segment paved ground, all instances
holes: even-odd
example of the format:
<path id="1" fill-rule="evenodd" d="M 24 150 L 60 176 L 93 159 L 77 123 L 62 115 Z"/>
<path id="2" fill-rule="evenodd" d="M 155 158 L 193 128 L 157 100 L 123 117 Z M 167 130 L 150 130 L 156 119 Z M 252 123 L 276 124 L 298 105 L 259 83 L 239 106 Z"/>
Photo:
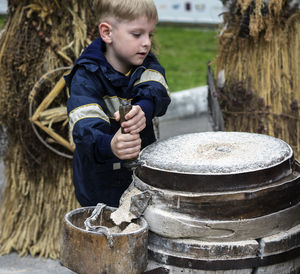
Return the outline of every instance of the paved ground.
<path id="1" fill-rule="evenodd" d="M 160 139 L 164 139 L 169 137 L 183 134 L 188 133 L 201 132 L 212 131 L 212 124 L 211 117 L 206 113 L 201 113 L 201 114 L 187 118 L 177 119 L 165 121 L 160 122 Z"/>
<path id="2" fill-rule="evenodd" d="M 48 259 L 27 257 L 19 257 L 19 255 L 15 253 L 13 253 L 4 256 L 0 256 L 0 274 L 15 274 L 19 273 L 26 274 L 64 274 L 75 273 L 60 265 L 59 261 L 56 261 Z M 201 113 L 201 114 L 187 118 L 173 120 L 163 121 L 160 122 L 160 138 L 163 139 L 173 136 L 180 135 L 180 134 L 197 132 L 212 131 L 210 116 L 206 113 Z M 0 169 L 4 168 L 0 164 Z"/>
<path id="3" fill-rule="evenodd" d="M 29 256 L 25 257 L 19 257 L 19 255 L 15 253 L 3 256 L 0 256 L 0 274 L 15 274 L 19 273 L 26 274 L 67 274 L 74 273 L 74 272 L 60 265 L 59 261 L 56 261 L 48 259 L 38 258 L 34 258 Z"/>

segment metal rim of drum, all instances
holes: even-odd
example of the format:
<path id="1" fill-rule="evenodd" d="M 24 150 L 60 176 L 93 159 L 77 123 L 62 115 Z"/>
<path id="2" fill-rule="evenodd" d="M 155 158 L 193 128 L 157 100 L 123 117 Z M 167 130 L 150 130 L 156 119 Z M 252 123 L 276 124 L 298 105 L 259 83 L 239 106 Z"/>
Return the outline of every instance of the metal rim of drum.
<path id="1" fill-rule="evenodd" d="M 244 191 L 212 193 L 190 193 L 159 189 L 153 187 L 146 184 L 134 175 L 134 184 L 136 188 L 142 191 L 149 191 L 153 193 L 152 198 L 151 205 L 145 210 L 144 215 L 150 227 L 151 231 L 169 237 L 174 237 L 207 238 L 207 232 L 211 241 L 224 241 L 236 239 L 242 240 L 259 238 L 274 232 L 278 233 L 282 230 L 290 229 L 294 225 L 299 222 L 298 213 L 300 206 L 300 167 L 298 163 L 296 172 L 291 176 L 264 188 L 257 188 L 250 191 Z M 158 223 L 172 224 L 168 230 L 166 230 L 167 225 L 157 226 Z M 234 234 L 226 232 L 234 230 Z M 175 233 L 177 230 L 185 233 Z M 191 229 L 187 228 L 191 225 Z"/>
<path id="2" fill-rule="evenodd" d="M 300 256 L 300 248 L 298 248 L 282 253 L 261 258 L 260 257 L 250 258 L 237 259 L 233 260 L 199 260 L 179 257 L 175 255 L 168 255 L 160 253 L 156 253 L 149 249 L 149 253 L 150 259 L 152 259 L 159 263 L 162 263 L 166 265 L 170 265 L 179 267 L 183 268 L 203 270 L 216 270 L 214 271 L 223 270 L 230 270 L 245 269 L 254 268 L 273 265 L 288 261 L 296 258 Z"/>
<path id="3" fill-rule="evenodd" d="M 299 258 L 300 254 L 300 243 L 299 239 L 300 231 L 299 225 L 286 232 L 256 240 L 229 242 L 222 243 L 218 242 L 211 243 L 203 241 L 193 241 L 189 247 L 185 239 L 176 240 L 159 236 L 154 233 L 150 232 L 149 237 L 149 243 L 148 247 L 150 259 L 160 263 L 177 267 L 192 269 L 211 270 L 228 270 L 245 269 L 263 267 L 290 261 Z M 208 246 L 213 246 L 212 251 L 215 254 L 210 254 L 208 250 Z M 190 251 L 192 255 L 188 252 L 186 250 Z"/>
<path id="4" fill-rule="evenodd" d="M 133 177 L 135 186 L 142 191 L 147 190 L 157 194 L 152 199 L 152 204 L 168 204 L 168 209 L 173 210 L 179 213 L 191 215 L 194 217 L 201 216 L 201 218 L 209 220 L 213 216 L 219 220 L 238 219 L 248 219 L 266 215 L 295 205 L 300 202 L 300 165 L 296 160 L 294 173 L 280 180 L 266 186 L 260 186 L 245 190 L 238 190 L 226 192 L 220 192 L 216 191 L 210 192 L 183 192 L 171 190 L 166 190 L 149 185 L 143 181 L 134 173 Z M 221 210 L 225 208 L 228 210 Z"/>

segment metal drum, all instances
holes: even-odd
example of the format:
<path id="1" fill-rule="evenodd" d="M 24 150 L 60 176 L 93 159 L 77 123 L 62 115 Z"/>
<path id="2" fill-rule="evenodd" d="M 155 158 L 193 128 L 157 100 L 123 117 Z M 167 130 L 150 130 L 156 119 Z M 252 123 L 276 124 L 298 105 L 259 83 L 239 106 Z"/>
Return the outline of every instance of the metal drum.
<path id="1" fill-rule="evenodd" d="M 293 152 L 290 146 L 282 140 L 269 136 L 258 134 L 231 132 L 209 132 L 176 136 L 150 145 L 141 152 L 140 160 L 143 164 L 134 171 L 134 186 L 142 191 L 149 190 L 152 194 L 151 203 L 144 212 L 144 216 L 150 227 L 149 250 L 150 258 L 166 266 L 174 273 L 201 273 L 205 270 L 215 271 L 222 270 L 231 273 L 252 273 L 253 269 L 259 273 L 297 273 L 300 269 L 299 249 L 300 239 L 300 166 L 294 159 Z M 238 268 L 240 272 L 232 272 Z"/>

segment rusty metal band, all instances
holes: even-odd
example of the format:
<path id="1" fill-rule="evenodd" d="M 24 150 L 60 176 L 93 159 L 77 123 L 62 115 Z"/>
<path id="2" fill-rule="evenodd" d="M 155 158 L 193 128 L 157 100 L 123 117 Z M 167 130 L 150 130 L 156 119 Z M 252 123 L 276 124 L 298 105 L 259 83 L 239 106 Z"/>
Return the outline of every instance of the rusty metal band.
<path id="1" fill-rule="evenodd" d="M 231 270 L 255 268 L 267 266 L 281 263 L 289 261 L 296 258 L 300 256 L 300 247 L 298 247 L 289 251 L 274 255 L 267 256 L 262 258 L 258 256 L 253 258 L 247 258 L 223 260 L 208 260 L 198 259 L 200 260 L 186 258 L 164 253 L 159 253 L 154 251 L 149 248 L 148 249 L 149 258 L 159 263 L 188 269 L 207 270 Z M 299 267 L 296 271 L 300 271 Z"/>
<path id="2" fill-rule="evenodd" d="M 255 187 L 268 185 L 285 177 L 288 176 L 295 167 L 295 162 L 294 157 L 292 157 L 275 166 L 251 172 L 240 173 L 220 175 L 214 175 L 212 174 L 208 175 L 181 173 L 156 169 L 146 166 L 141 166 L 136 169 L 136 175 L 145 183 L 157 188 L 180 191 L 199 192 L 233 191 L 249 189 Z"/>
<path id="3" fill-rule="evenodd" d="M 134 175 L 134 181 L 137 188 L 143 190 L 147 189 L 157 191 L 155 196 L 152 200 L 152 204 L 168 204 L 168 210 L 173 210 L 177 213 L 191 215 L 196 218 L 200 218 L 209 220 L 213 216 L 220 220 L 242 219 L 253 218 L 273 213 L 294 206 L 300 202 L 300 168 L 297 164 L 297 171 L 294 175 L 272 184 L 264 187 L 252 188 L 254 189 L 243 191 L 221 192 L 202 193 L 190 195 L 184 194 L 182 191 L 181 193 L 150 187 L 140 180 Z M 178 199 L 180 199 L 180 207 L 178 207 Z M 220 210 L 220 208 L 226 208 L 226 210 Z"/>

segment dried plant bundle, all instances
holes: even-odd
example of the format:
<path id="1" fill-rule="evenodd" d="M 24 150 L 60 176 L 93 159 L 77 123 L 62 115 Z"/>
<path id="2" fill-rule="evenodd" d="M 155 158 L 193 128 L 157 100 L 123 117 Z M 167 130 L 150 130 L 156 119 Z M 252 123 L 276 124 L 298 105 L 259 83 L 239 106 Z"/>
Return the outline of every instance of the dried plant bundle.
<path id="1" fill-rule="evenodd" d="M 66 109 L 67 91 L 62 77 L 65 70 L 59 68 L 70 67 L 83 49 L 97 36 L 96 15 L 92 5 L 93 1 L 59 0 L 52 1 L 48 0 L 8 0 L 9 15 L 0 37 L 0 125 L 7 129 L 8 144 L 5 153 L 5 172 L 7 180 L 0 209 L 0 242 L 0 254 L 6 254 L 14 250 L 23 255 L 29 254 L 49 257 L 55 259 L 59 257 L 59 241 L 61 224 L 64 216 L 67 212 L 79 206 L 75 198 L 72 180 L 72 161 L 55 153 L 39 141 L 33 129 L 33 123 L 42 138 L 49 146 L 64 152 L 74 149 L 68 135 Z M 29 109 L 31 103 L 32 109 L 31 116 Z M 31 93 L 35 86 L 35 91 Z"/>
<path id="2" fill-rule="evenodd" d="M 300 92 L 300 11 L 296 1 L 278 0 L 256 1 L 237 0 L 239 1 L 224 1 L 229 11 L 224 14 L 225 26 L 219 38 L 219 50 L 216 62 L 216 78 L 220 72 L 225 74 L 225 82 L 219 89 L 219 99 L 224 117 L 226 130 L 231 131 L 242 131 L 268 134 L 282 139 L 291 145 L 294 150 L 296 158 L 300 158 L 300 123 L 299 114 Z"/>

